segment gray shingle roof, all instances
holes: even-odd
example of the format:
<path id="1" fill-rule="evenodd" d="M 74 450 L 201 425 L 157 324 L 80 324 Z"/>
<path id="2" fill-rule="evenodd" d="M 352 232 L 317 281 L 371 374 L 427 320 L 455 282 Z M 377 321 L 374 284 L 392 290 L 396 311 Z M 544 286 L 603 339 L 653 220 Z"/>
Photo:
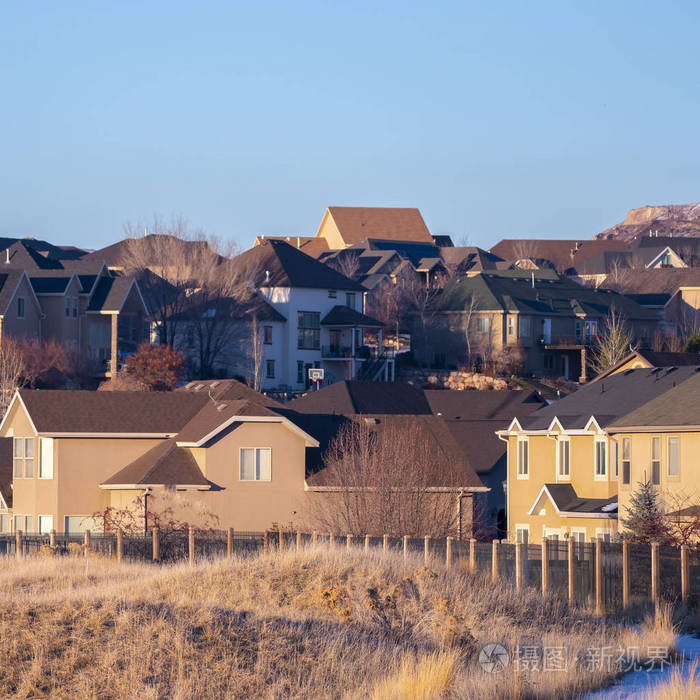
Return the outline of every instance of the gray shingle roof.
<path id="1" fill-rule="evenodd" d="M 345 326 L 354 327 L 377 328 L 383 327 L 383 323 L 367 315 L 361 313 L 344 305 L 335 305 L 321 321 L 321 325 L 330 326 Z"/>
<path id="2" fill-rule="evenodd" d="M 617 509 L 612 506 L 617 503 L 617 495 L 607 498 L 583 498 L 579 497 L 571 484 L 557 483 L 546 483 L 546 488 L 559 511 L 570 513 L 608 514 L 612 518 L 617 518 Z"/>

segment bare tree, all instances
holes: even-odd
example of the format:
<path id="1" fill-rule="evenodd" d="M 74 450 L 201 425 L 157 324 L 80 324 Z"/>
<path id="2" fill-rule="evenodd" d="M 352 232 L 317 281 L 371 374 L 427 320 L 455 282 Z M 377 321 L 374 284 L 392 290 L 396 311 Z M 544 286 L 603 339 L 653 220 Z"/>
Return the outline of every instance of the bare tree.
<path id="1" fill-rule="evenodd" d="M 356 251 L 349 251 L 341 251 L 331 260 L 326 264 L 341 274 L 350 279 L 354 279 L 360 267 L 360 254 Z"/>
<path id="2" fill-rule="evenodd" d="M 465 316 L 464 327 L 467 350 L 467 363 L 471 366 L 472 358 L 472 318 L 474 313 L 478 307 L 478 297 L 472 290 L 465 304 Z"/>
<path id="3" fill-rule="evenodd" d="M 257 314 L 254 314 L 251 322 L 251 362 L 252 368 L 251 379 L 251 383 L 253 390 L 260 391 L 262 387 L 263 361 L 263 343 L 261 338 Z"/>
<path id="4" fill-rule="evenodd" d="M 599 374 L 611 368 L 637 347 L 631 341 L 632 334 L 623 315 L 612 306 L 607 316 L 598 344 L 592 351 L 590 363 L 593 371 Z"/>
<path id="5" fill-rule="evenodd" d="M 324 469 L 316 476 L 318 485 L 332 487 L 335 493 L 312 499 L 311 518 L 315 526 L 336 532 L 378 535 L 387 533 L 442 537 L 454 534 L 457 523 L 456 497 L 454 493 L 438 493 L 439 488 L 453 485 L 457 482 L 458 460 L 444 448 L 417 416 L 408 427 L 403 416 L 401 422 L 383 418 L 375 425 L 363 419 L 349 420 L 341 426 L 324 457 Z"/>
<path id="6" fill-rule="evenodd" d="M 0 415 L 4 415 L 8 407 L 15 392 L 20 386 L 25 368 L 24 355 L 21 349 L 15 341 L 10 338 L 4 337 L 0 346 Z"/>

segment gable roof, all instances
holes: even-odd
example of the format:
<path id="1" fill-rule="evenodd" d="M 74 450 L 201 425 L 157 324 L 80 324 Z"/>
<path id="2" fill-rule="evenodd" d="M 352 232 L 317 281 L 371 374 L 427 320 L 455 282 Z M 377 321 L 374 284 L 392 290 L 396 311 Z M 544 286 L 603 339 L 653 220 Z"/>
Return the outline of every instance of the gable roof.
<path id="1" fill-rule="evenodd" d="M 12 403 L 19 399 L 24 405 L 37 432 L 48 435 L 69 434 L 173 435 L 178 433 L 209 399 L 207 395 L 184 392 L 131 392 L 48 390 L 22 390 L 16 393 Z"/>
<path id="2" fill-rule="evenodd" d="M 636 359 L 640 360 L 646 367 L 653 368 L 666 368 L 684 366 L 700 366 L 700 353 L 670 352 L 655 351 L 647 349 L 639 349 L 630 353 L 617 363 L 604 372 L 600 374 L 591 381 L 595 382 L 614 374 L 627 364 Z"/>
<path id="3" fill-rule="evenodd" d="M 615 421 L 677 385 L 696 375 L 694 366 L 684 366 L 672 371 L 664 369 L 632 369 L 612 375 L 598 382 L 592 382 L 580 388 L 575 392 L 527 416 L 517 416 L 519 425 L 526 431 L 537 430 L 548 430 L 555 417 L 565 430 L 584 430 L 592 415 L 601 427 L 612 425 Z"/>
<path id="4" fill-rule="evenodd" d="M 546 494 L 554 505 L 558 513 L 567 515 L 594 516 L 615 519 L 617 518 L 617 495 L 606 498 L 580 498 L 570 483 L 545 483 L 530 509 L 529 514 L 533 515 L 538 502 Z"/>
<path id="5" fill-rule="evenodd" d="M 609 429 L 616 429 L 652 427 L 696 428 L 700 427 L 700 372 L 693 368 L 689 378 L 671 387 L 666 391 L 645 403 L 611 423 Z M 661 370 L 668 374 L 670 370 Z"/>
<path id="6" fill-rule="evenodd" d="M 326 212 L 333 220 L 345 244 L 351 245 L 367 238 L 375 238 L 387 240 L 410 241 L 433 243 L 432 237 L 418 209 L 413 208 L 355 207 L 329 206 Z M 319 227 L 318 236 L 322 227 Z"/>
<path id="7" fill-rule="evenodd" d="M 330 326 L 341 326 L 371 328 L 381 328 L 385 325 L 380 321 L 344 305 L 335 305 L 321 321 L 321 325 Z"/>
<path id="8" fill-rule="evenodd" d="M 20 284 L 22 279 L 26 278 L 30 293 L 39 311 L 41 308 L 37 299 L 26 272 L 22 269 L 7 268 L 3 270 L 0 267 L 0 315 L 6 314 L 11 303 Z"/>
<path id="9" fill-rule="evenodd" d="M 178 447 L 174 438 L 163 441 L 116 473 L 101 484 L 101 488 L 127 488 L 155 486 L 164 485 L 174 487 L 196 487 L 200 489 L 208 489 L 210 485 L 203 475 L 190 451 Z"/>
<path id="10" fill-rule="evenodd" d="M 423 391 L 433 413 L 446 419 L 463 420 L 492 420 L 509 421 L 513 416 L 521 414 L 524 406 L 527 412 L 537 410 L 547 404 L 535 391 L 509 390 L 473 391 L 427 389 Z"/>
<path id="11" fill-rule="evenodd" d="M 144 312 L 148 314 L 148 309 L 139 288 L 135 278 L 131 276 L 106 276 L 99 279 L 91 298 L 87 310 L 89 312 L 100 313 L 119 312 L 122 308 L 127 300 L 134 287 L 143 306 Z"/>
<path id="12" fill-rule="evenodd" d="M 283 405 L 270 397 L 260 393 L 245 384 L 234 379 L 217 379 L 215 380 L 194 380 L 181 387 L 176 391 L 192 393 L 219 401 L 227 401 L 246 400 L 275 410 L 283 407 Z"/>
<path id="13" fill-rule="evenodd" d="M 230 264 L 237 266 L 244 266 L 254 271 L 252 282 L 255 287 L 293 287 L 319 289 L 331 289 L 362 292 L 366 290 L 359 284 L 290 245 L 284 241 L 267 239 L 233 259 Z"/>

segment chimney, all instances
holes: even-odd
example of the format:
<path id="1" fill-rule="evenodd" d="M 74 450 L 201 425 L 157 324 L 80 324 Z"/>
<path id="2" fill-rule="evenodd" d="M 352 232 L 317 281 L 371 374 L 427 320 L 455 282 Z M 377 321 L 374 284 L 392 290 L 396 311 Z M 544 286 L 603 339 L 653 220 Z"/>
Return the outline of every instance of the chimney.
<path id="1" fill-rule="evenodd" d="M 534 271 L 532 271 L 531 274 L 531 281 L 532 287 L 534 290 L 535 286 L 535 280 Z"/>
<path id="2" fill-rule="evenodd" d="M 10 259 L 9 248 L 10 247 L 6 248 L 6 258 L 5 263 L 8 264 L 10 263 Z"/>
<path id="3" fill-rule="evenodd" d="M 270 272 L 271 271 L 267 270 L 265 272 L 265 282 L 268 283 L 270 282 Z"/>
<path id="4" fill-rule="evenodd" d="M 297 236 L 297 248 L 300 248 L 301 247 L 300 242 L 300 238 L 301 237 Z"/>

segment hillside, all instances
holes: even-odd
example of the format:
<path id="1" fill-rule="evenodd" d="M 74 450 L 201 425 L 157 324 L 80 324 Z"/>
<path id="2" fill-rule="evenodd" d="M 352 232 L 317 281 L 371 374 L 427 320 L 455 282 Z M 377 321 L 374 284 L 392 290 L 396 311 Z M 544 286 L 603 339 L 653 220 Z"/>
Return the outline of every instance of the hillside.
<path id="1" fill-rule="evenodd" d="M 624 221 L 596 235 L 595 239 L 606 239 L 630 241 L 637 237 L 653 235 L 660 237 L 700 237 L 700 202 L 695 204 L 679 205 L 647 206 L 630 210 Z"/>
<path id="2" fill-rule="evenodd" d="M 639 648 L 642 661 L 654 646 L 673 646 L 673 635 L 668 625 L 628 628 L 582 611 L 571 611 L 561 598 L 491 584 L 483 575 L 472 575 L 456 567 L 448 571 L 437 561 L 425 567 L 422 556 L 403 557 L 398 553 L 366 553 L 341 547 L 198 563 L 194 568 L 117 562 L 111 559 L 70 557 L 4 560 L 0 573 L 0 655 L 0 697 L 196 698 L 370 698 L 374 700 L 448 698 L 538 698 L 571 697 L 611 682 L 616 672 L 603 666 L 582 672 L 581 661 L 589 648 Z M 568 667 L 550 672 L 516 672 L 514 661 L 498 674 L 483 671 L 477 658 L 483 646 L 497 642 L 512 650 L 523 643 L 568 649 Z"/>

